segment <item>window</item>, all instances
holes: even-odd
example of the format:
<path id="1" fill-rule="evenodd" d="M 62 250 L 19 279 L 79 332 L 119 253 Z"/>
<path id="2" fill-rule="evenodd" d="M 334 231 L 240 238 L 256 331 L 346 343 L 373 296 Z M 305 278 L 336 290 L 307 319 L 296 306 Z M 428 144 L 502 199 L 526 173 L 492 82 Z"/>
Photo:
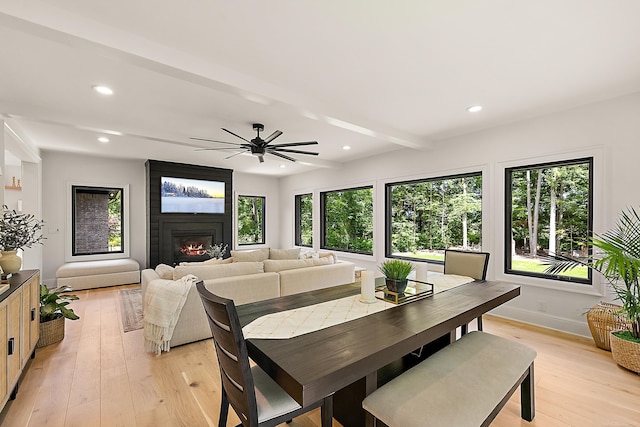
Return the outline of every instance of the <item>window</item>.
<path id="1" fill-rule="evenodd" d="M 321 248 L 373 255 L 373 186 L 363 187 L 325 192 L 321 192 Z"/>
<path id="2" fill-rule="evenodd" d="M 123 230 L 124 217 L 123 198 L 124 188 L 115 188 L 80 186 L 72 185 L 72 256 L 120 253 L 124 253 L 123 242 L 125 237 Z"/>
<path id="3" fill-rule="evenodd" d="M 252 245 L 265 243 L 265 208 L 266 198 L 261 196 L 238 196 L 238 245 Z"/>
<path id="4" fill-rule="evenodd" d="M 413 259 L 425 259 L 439 263 L 444 261 L 444 249 L 456 248 L 481 251 L 482 223 L 482 172 L 468 174 L 424 179 L 386 184 L 386 256 Z"/>
<path id="5" fill-rule="evenodd" d="M 313 198 L 312 194 L 295 195 L 295 244 L 298 246 L 312 247 L 313 241 L 313 222 L 312 218 L 313 202 Z"/>
<path id="6" fill-rule="evenodd" d="M 592 206 L 593 158 L 509 168 L 505 170 L 506 198 L 505 227 L 505 272 L 527 276 L 556 279 L 591 284 L 591 271 L 585 267 L 577 268 L 566 272 L 559 276 L 553 276 L 543 273 L 546 267 L 539 256 L 558 253 L 586 260 L 591 250 L 588 242 L 592 225 Z"/>

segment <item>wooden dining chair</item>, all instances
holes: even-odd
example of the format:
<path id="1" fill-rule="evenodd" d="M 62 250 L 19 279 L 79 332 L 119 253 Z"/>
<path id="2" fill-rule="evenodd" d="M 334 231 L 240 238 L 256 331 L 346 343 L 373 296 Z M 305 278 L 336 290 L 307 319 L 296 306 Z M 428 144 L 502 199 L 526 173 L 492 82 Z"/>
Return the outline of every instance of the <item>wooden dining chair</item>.
<path id="1" fill-rule="evenodd" d="M 222 387 L 220 413 L 218 427 L 224 427 L 227 423 L 229 404 L 241 420 L 240 426 L 249 427 L 262 427 L 275 426 L 288 421 L 313 409 L 321 406 L 321 419 L 323 427 L 330 427 L 332 423 L 332 395 L 304 408 L 300 405 L 259 367 L 250 365 L 246 344 L 233 300 L 220 297 L 208 291 L 201 280 L 196 285 L 204 306 L 212 333 L 221 377 Z"/>
<path id="2" fill-rule="evenodd" d="M 445 251 L 444 266 L 444 274 L 453 274 L 463 276 L 471 277 L 476 280 L 486 281 L 489 258 L 490 254 L 487 252 L 478 252 L 446 249 Z M 477 326 L 479 331 L 482 331 L 482 315 L 477 317 Z M 466 334 L 469 326 L 465 324 L 461 328 L 462 335 Z"/>

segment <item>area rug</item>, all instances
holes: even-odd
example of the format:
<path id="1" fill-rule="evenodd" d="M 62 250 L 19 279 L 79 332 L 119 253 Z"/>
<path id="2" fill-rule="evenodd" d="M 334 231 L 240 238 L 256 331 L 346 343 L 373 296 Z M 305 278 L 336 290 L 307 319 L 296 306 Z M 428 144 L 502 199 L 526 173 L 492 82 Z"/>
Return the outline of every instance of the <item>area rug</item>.
<path id="1" fill-rule="evenodd" d="M 140 288 L 133 289 L 128 289 L 120 290 L 121 308 L 121 314 L 124 333 L 141 329 L 143 328 L 143 320 L 142 297 Z"/>

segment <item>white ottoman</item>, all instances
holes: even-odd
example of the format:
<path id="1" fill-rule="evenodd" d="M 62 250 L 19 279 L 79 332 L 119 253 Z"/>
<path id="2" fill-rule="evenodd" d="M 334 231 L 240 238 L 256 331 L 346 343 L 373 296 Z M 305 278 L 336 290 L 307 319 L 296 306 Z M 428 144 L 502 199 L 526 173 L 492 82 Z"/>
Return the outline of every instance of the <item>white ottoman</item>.
<path id="1" fill-rule="evenodd" d="M 115 259 L 113 260 L 86 261 L 66 263 L 57 269 L 56 275 L 58 286 L 69 286 L 76 290 L 88 289 L 102 287 L 126 284 L 140 283 L 140 268 L 138 262 L 132 259 Z"/>

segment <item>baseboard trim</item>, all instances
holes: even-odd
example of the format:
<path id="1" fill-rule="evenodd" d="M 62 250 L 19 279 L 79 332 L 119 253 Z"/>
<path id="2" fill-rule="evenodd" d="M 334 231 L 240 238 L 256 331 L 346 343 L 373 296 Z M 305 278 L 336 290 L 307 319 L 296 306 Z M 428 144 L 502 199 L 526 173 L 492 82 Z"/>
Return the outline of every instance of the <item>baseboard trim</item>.
<path id="1" fill-rule="evenodd" d="M 489 314 L 500 317 L 546 328 L 576 335 L 590 338 L 591 336 L 586 320 L 582 322 L 557 316 L 551 315 L 547 313 L 536 312 L 514 307 L 505 306 L 501 306 L 489 312 Z"/>

